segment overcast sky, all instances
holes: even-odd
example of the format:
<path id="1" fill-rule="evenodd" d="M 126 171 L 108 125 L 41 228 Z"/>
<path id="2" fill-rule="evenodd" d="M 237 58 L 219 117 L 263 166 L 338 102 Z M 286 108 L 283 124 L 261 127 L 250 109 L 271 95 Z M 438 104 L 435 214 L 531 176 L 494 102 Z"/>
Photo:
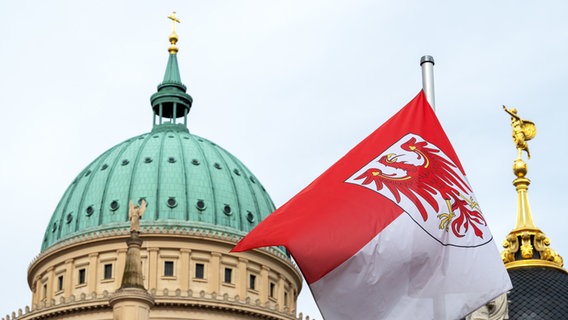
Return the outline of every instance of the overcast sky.
<path id="1" fill-rule="evenodd" d="M 2 113 L 0 171 L 0 199 L 2 204 L 0 316 L 32 303 L 26 277 L 28 265 L 39 252 L 43 233 L 61 196 L 74 177 L 101 153 L 124 140 L 151 130 L 152 115 L 149 98 L 164 75 L 171 22 L 165 18 L 175 9 L 180 17 L 178 58 L 182 79 L 195 101 L 189 117 L 189 131 L 216 142 L 242 160 L 262 182 L 279 207 L 415 96 L 421 88 L 420 57 L 426 54 L 434 56 L 437 113 L 464 166 L 498 246 L 515 224 L 516 196 L 511 168 L 516 153 L 511 137 L 510 119 L 500 105 L 517 107 L 521 116 L 536 123 L 539 133 L 530 143 L 531 154 L 528 177 L 532 180 L 529 193 L 535 224 L 552 239 L 551 248 L 568 258 L 568 237 L 566 233 L 566 152 L 564 132 L 568 116 L 565 96 L 568 71 L 568 2 L 562 1 L 401 1 L 182 1 L 0 1 L 0 106 Z M 298 310 L 321 319 L 305 287 Z"/>

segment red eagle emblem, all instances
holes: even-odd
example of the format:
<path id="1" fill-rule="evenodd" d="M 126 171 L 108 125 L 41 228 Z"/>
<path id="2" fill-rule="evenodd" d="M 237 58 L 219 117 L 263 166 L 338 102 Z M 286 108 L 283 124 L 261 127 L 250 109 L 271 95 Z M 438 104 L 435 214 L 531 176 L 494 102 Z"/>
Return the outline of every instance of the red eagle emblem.
<path id="1" fill-rule="evenodd" d="M 487 225 L 466 178 L 455 163 L 436 146 L 417 135 L 408 134 L 352 176 L 345 182 L 361 185 L 382 194 L 398 205 L 412 216 L 412 212 L 420 214 L 413 218 L 417 223 L 430 225 L 430 229 L 434 228 L 447 233 L 451 230 L 457 241 L 471 232 L 480 240 L 484 238 L 485 230 L 490 235 Z M 435 212 L 438 219 L 435 223 L 435 227 L 429 219 L 429 212 Z M 441 236 L 436 230 L 430 230 L 436 233 Z"/>

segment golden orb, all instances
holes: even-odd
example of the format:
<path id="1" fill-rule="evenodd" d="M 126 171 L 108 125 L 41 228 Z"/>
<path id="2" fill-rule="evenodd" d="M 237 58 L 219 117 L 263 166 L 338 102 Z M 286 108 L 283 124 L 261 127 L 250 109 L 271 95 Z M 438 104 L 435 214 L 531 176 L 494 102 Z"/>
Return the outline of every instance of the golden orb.
<path id="1" fill-rule="evenodd" d="M 177 53 L 178 51 L 178 47 L 174 44 L 173 44 L 169 46 L 168 51 L 170 54 Z"/>
<path id="2" fill-rule="evenodd" d="M 169 41 L 175 43 L 178 41 L 178 35 L 175 33 L 171 33 L 169 37 Z"/>
<path id="3" fill-rule="evenodd" d="M 527 164 L 521 159 L 516 159 L 514 162 L 513 166 L 513 170 L 514 174 L 518 177 L 525 177 L 528 171 Z"/>

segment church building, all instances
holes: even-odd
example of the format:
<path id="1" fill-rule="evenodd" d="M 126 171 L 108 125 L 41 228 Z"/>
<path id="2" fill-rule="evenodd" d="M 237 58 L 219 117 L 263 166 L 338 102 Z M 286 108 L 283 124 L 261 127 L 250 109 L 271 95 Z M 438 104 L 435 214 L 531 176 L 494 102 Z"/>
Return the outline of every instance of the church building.
<path id="1" fill-rule="evenodd" d="M 39 255 L 31 262 L 28 272 L 28 284 L 31 290 L 31 306 L 2 318 L 23 320 L 40 319 L 256 319 L 295 320 L 297 311 L 296 301 L 302 285 L 302 276 L 287 251 L 282 247 L 268 248 L 237 254 L 228 253 L 242 237 L 275 209 L 272 201 L 261 183 L 241 161 L 212 141 L 189 132 L 186 122 L 193 102 L 180 78 L 177 55 L 178 51 L 175 23 L 179 21 L 174 12 L 170 17 L 174 26 L 169 38 L 169 55 L 163 80 L 150 98 L 153 121 L 151 131 L 131 138 L 112 147 L 91 162 L 75 178 L 64 193 L 47 226 Z"/>

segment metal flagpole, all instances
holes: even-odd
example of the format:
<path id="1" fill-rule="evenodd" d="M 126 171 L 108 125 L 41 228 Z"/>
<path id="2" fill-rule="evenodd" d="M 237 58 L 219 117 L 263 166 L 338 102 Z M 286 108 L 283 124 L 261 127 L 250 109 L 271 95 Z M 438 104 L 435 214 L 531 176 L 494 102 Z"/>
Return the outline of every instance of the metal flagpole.
<path id="1" fill-rule="evenodd" d="M 426 55 L 421 57 L 420 61 L 420 65 L 422 70 L 422 78 L 423 90 L 425 94 L 427 100 L 429 104 L 430 104 L 434 111 L 436 111 L 435 105 L 434 84 L 433 68 L 434 64 L 434 59 L 431 55 Z M 433 310 L 435 319 L 440 319 L 445 318 L 445 300 L 438 297 L 434 297 L 432 303 L 433 301 Z"/>
<path id="2" fill-rule="evenodd" d="M 433 69 L 434 63 L 434 59 L 431 55 L 426 55 L 421 57 L 420 61 L 420 65 L 422 69 L 422 78 L 423 90 L 429 103 L 435 112 L 435 105 L 434 84 Z"/>

